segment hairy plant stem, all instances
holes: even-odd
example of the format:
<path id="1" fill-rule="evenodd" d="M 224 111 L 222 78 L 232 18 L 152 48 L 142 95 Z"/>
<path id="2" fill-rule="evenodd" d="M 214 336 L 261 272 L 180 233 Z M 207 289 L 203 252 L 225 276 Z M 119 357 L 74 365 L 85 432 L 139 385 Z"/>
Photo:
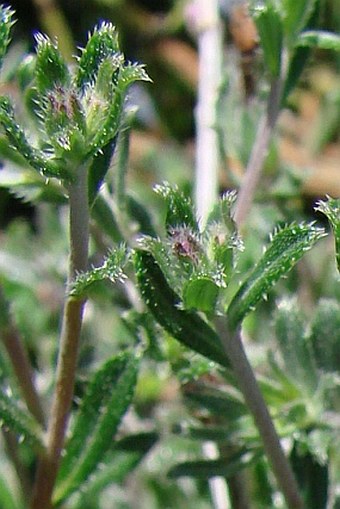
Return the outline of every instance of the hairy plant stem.
<path id="1" fill-rule="evenodd" d="M 243 223 L 251 207 L 257 187 L 259 183 L 263 166 L 267 155 L 269 145 L 279 116 L 287 65 L 285 55 L 282 55 L 282 68 L 280 76 L 272 78 L 270 86 L 270 91 L 268 99 L 267 108 L 260 122 L 255 141 L 247 166 L 243 182 L 239 191 L 234 213 L 234 219 L 238 227 Z"/>
<path id="2" fill-rule="evenodd" d="M 303 502 L 299 493 L 298 486 L 291 468 L 281 446 L 280 441 L 267 407 L 257 383 L 255 376 L 244 349 L 239 329 L 234 334 L 230 332 L 225 319 L 217 318 L 216 324 L 224 348 L 228 356 L 240 389 L 244 397 L 246 404 L 252 415 L 262 440 L 265 452 L 270 462 L 275 476 L 285 498 L 288 509 L 303 509 Z"/>
<path id="3" fill-rule="evenodd" d="M 67 426 L 70 408 L 72 402 L 82 319 L 85 300 L 72 298 L 67 295 L 64 309 L 56 377 L 56 383 L 53 402 L 47 430 L 47 441 L 45 453 L 39 461 L 30 509 L 47 509 L 51 507 L 51 497 L 57 474 Z M 70 255 L 68 279 L 68 288 L 74 280 L 77 274 L 87 270 L 88 265 L 89 213 L 88 199 L 87 172 L 87 167 L 80 166 L 78 170 L 75 180 L 70 186 L 69 191 L 70 223 Z"/>

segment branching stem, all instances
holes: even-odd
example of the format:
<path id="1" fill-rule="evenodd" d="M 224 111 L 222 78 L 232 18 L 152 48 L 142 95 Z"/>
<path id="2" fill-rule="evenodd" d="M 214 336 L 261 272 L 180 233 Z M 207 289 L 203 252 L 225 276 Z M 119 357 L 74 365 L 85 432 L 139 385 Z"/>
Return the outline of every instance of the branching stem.
<path id="1" fill-rule="evenodd" d="M 67 426 L 69 413 L 73 397 L 74 385 L 83 312 L 85 299 L 75 299 L 67 296 L 64 309 L 55 387 L 54 399 L 48 424 L 46 450 L 38 465 L 31 505 L 31 509 L 48 509 L 51 505 L 51 497 L 57 474 Z M 68 283 L 70 285 L 78 273 L 87 270 L 88 260 L 89 218 L 87 172 L 85 167 L 79 167 L 76 180 L 70 185 L 69 194 L 70 218 L 70 257 Z"/>

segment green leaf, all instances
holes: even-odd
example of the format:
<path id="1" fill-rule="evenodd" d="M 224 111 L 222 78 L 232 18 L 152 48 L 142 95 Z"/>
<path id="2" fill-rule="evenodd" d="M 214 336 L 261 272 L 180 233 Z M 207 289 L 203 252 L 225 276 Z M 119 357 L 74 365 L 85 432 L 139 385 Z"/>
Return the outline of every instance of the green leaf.
<path id="1" fill-rule="evenodd" d="M 266 298 L 267 293 L 274 284 L 293 267 L 302 256 L 321 238 L 325 235 L 324 228 L 315 227 L 313 223 L 307 224 L 302 223 L 288 225 L 281 229 L 276 230 L 268 247 L 264 254 L 250 274 L 241 286 L 229 305 L 228 312 L 229 321 L 232 328 L 236 328 L 250 311 L 254 310 L 257 303 L 261 300 Z"/>
<path id="2" fill-rule="evenodd" d="M 306 26 L 310 20 L 316 8 L 317 0 L 299 0 L 297 3 L 296 0 L 281 0 L 282 16 L 285 34 L 289 46 L 294 47 L 297 39 L 300 33 Z"/>
<path id="3" fill-rule="evenodd" d="M 305 332 L 305 328 L 298 305 L 295 301 L 282 301 L 277 307 L 275 318 L 275 328 L 276 336 L 282 356 L 284 360 L 285 370 L 294 381 L 298 384 L 301 389 L 305 391 L 311 396 L 314 394 L 318 385 L 318 375 L 308 339 Z"/>
<path id="4" fill-rule="evenodd" d="M 115 243 L 123 242 L 123 238 L 121 234 L 109 199 L 101 193 L 100 193 L 95 200 L 92 206 L 91 213 L 95 220 L 100 226 L 101 230 L 109 239 Z"/>
<path id="5" fill-rule="evenodd" d="M 307 451 L 299 451 L 299 442 L 296 442 L 290 457 L 294 471 L 298 481 L 299 485 L 305 504 L 308 509 L 324 509 L 327 505 L 329 485 L 329 478 L 328 465 L 319 463 L 315 457 Z"/>
<path id="6" fill-rule="evenodd" d="M 190 311 L 179 309 L 181 302 L 179 297 L 168 284 L 160 268 L 151 254 L 142 250 L 136 250 L 134 256 L 134 262 L 137 280 L 138 285 L 143 299 L 148 308 L 156 320 L 169 334 L 188 347 L 225 367 L 229 367 L 229 362 L 225 354 L 218 335 L 197 313 Z"/>
<path id="7" fill-rule="evenodd" d="M 149 235 L 156 236 L 156 232 L 151 217 L 150 212 L 145 205 L 140 202 L 138 198 L 132 195 L 127 194 L 126 199 L 127 211 L 129 215 L 132 220 L 138 227 L 138 231 L 143 234 L 148 236 Z"/>
<path id="8" fill-rule="evenodd" d="M 171 478 L 176 478 L 185 476 L 197 479 L 209 479 L 216 476 L 219 476 L 227 478 L 234 475 L 243 469 L 257 462 L 262 453 L 246 449 L 242 449 L 226 458 L 221 458 L 214 460 L 188 461 L 174 466 L 169 470 L 168 475 Z"/>
<path id="9" fill-rule="evenodd" d="M 192 280 L 188 281 L 183 290 L 183 304 L 186 309 L 194 309 L 205 312 L 213 312 L 215 309 L 219 293 L 219 288 L 213 280 L 207 276 L 195 276 Z"/>
<path id="10" fill-rule="evenodd" d="M 60 177 L 60 169 L 51 159 L 47 159 L 43 153 L 32 147 L 28 141 L 24 132 L 16 122 L 12 105 L 11 105 L 10 100 L 4 97 L 0 97 L 0 123 L 4 130 L 12 149 L 17 150 L 28 163 L 33 168 L 45 176 L 50 177 Z"/>
<path id="11" fill-rule="evenodd" d="M 90 206 L 92 206 L 97 196 L 106 174 L 109 169 L 112 156 L 114 152 L 116 145 L 116 138 L 114 138 L 101 151 L 96 154 L 91 163 L 88 173 L 88 184 L 89 202 Z"/>
<path id="12" fill-rule="evenodd" d="M 166 221 L 165 221 L 167 232 L 177 227 L 181 227 L 185 226 L 193 230 L 193 232 L 199 232 L 198 224 L 195 218 L 192 202 L 184 193 L 179 190 L 177 186 L 173 186 L 166 182 L 161 185 L 157 185 L 154 187 L 154 191 L 163 198 L 166 204 Z"/>
<path id="13" fill-rule="evenodd" d="M 85 48 L 82 50 L 82 54 L 79 60 L 76 78 L 76 84 L 79 89 L 83 89 L 95 80 L 100 66 L 102 62 L 110 57 L 116 57 L 120 52 L 118 40 L 118 34 L 114 26 L 110 23 L 104 23 L 95 28 L 93 34 L 91 34 Z"/>
<path id="14" fill-rule="evenodd" d="M 296 46 L 310 47 L 314 48 L 314 47 L 322 49 L 340 51 L 340 36 L 337 34 L 331 32 L 319 30 L 308 30 L 300 34 L 296 42 Z"/>
<path id="15" fill-rule="evenodd" d="M 90 100 L 87 115 L 87 120 L 88 136 L 90 145 L 89 154 L 95 154 L 117 136 L 120 125 L 121 127 L 122 116 L 127 88 L 134 82 L 138 80 L 150 81 L 142 65 L 133 64 L 127 64 L 119 68 L 117 78 L 111 80 L 109 91 L 100 89 L 98 83 L 95 84 L 94 90 L 91 90 L 88 94 Z M 111 66 L 112 76 L 115 72 L 116 62 L 114 61 Z M 97 106 L 101 103 L 100 107 Z"/>
<path id="16" fill-rule="evenodd" d="M 283 41 L 283 29 L 281 17 L 276 7 L 275 1 L 268 0 L 264 3 L 256 2 L 252 10 L 253 16 L 260 39 L 261 47 L 262 47 L 265 61 L 271 76 L 276 77 L 280 76 L 281 66 L 281 57 Z"/>
<path id="17" fill-rule="evenodd" d="M 196 381 L 183 385 L 183 391 L 186 398 L 187 398 L 197 406 L 209 411 L 213 416 L 217 416 L 224 419 L 225 422 L 231 422 L 236 420 L 248 413 L 241 397 L 234 388 L 230 390 L 228 387 L 220 389 L 202 382 Z"/>
<path id="18" fill-rule="evenodd" d="M 238 234 L 236 226 L 232 218 L 231 209 L 236 199 L 237 194 L 234 190 L 226 193 L 221 197 L 208 218 L 207 225 L 204 232 L 204 238 L 207 244 L 206 249 L 212 276 L 214 276 L 214 281 L 221 287 L 227 286 L 234 271 L 236 264 L 238 255 L 243 249 L 243 244 L 241 239 Z"/>
<path id="19" fill-rule="evenodd" d="M 79 409 L 70 440 L 66 445 L 66 453 L 63 459 L 59 473 L 54 499 L 55 503 L 59 503 L 82 485 L 95 470 L 112 444 L 113 438 L 122 419 L 131 402 L 134 390 L 139 362 L 139 358 L 131 353 L 125 352 L 106 362 L 94 375 L 87 388 L 86 392 Z"/>
<path id="20" fill-rule="evenodd" d="M 9 7 L 0 4 L 0 68 L 2 65 L 3 61 L 5 54 L 6 56 L 8 46 L 10 42 L 10 35 L 11 29 L 15 22 L 13 19 L 14 11 Z"/>
<path id="21" fill-rule="evenodd" d="M 66 203 L 65 189 L 54 179 L 49 179 L 48 181 L 41 175 L 30 167 L 24 162 L 24 166 L 19 166 L 10 162 L 5 163 L 0 172 L 0 187 L 5 187 L 14 195 L 24 202 L 29 202 L 34 203 L 44 201 L 61 204 Z"/>
<path id="22" fill-rule="evenodd" d="M 39 425 L 37 423 L 26 410 L 22 409 L 14 398 L 7 395 L 2 388 L 0 392 L 0 413 L 1 425 L 4 425 L 29 443 L 35 450 L 41 453 L 44 449 L 42 437 L 42 432 Z"/>
<path id="23" fill-rule="evenodd" d="M 318 367 L 325 371 L 335 371 L 340 372 L 340 305 L 337 301 L 330 299 L 321 299 L 314 312 L 311 326 L 310 339 L 313 349 L 316 362 Z"/>
<path id="24" fill-rule="evenodd" d="M 114 283 L 118 281 L 123 281 L 126 277 L 123 271 L 123 269 L 128 260 L 128 255 L 126 246 L 122 244 L 115 249 L 108 255 L 103 264 L 99 267 L 94 268 L 84 273 L 78 274 L 70 290 L 70 295 L 74 297 L 81 297 L 85 295 L 93 284 L 99 281 L 108 280 Z"/>
<path id="25" fill-rule="evenodd" d="M 35 79 L 40 98 L 44 96 L 49 92 L 61 88 L 68 87 L 70 82 L 70 74 L 67 65 L 57 47 L 46 35 L 41 34 L 37 34 L 36 39 L 37 43 L 36 54 Z"/>
<path id="26" fill-rule="evenodd" d="M 14 491 L 11 487 L 10 484 L 7 479 L 4 479 L 0 474 L 0 507 L 3 509 L 19 509 L 19 503 L 15 500 L 14 495 Z"/>
<path id="27" fill-rule="evenodd" d="M 129 473 L 142 461 L 144 457 L 155 444 L 158 439 L 158 435 L 153 432 L 146 432 L 127 436 L 115 443 L 105 456 L 101 462 L 101 468 L 96 470 L 91 476 L 82 488 L 81 495 L 81 500 L 87 499 L 103 492 L 106 487 L 114 484 L 121 484 Z"/>
<path id="28" fill-rule="evenodd" d="M 333 229 L 335 242 L 336 256 L 338 270 L 340 273 L 340 199 L 336 199 L 328 198 L 327 202 L 319 201 L 315 210 L 319 211 L 326 215 Z"/>

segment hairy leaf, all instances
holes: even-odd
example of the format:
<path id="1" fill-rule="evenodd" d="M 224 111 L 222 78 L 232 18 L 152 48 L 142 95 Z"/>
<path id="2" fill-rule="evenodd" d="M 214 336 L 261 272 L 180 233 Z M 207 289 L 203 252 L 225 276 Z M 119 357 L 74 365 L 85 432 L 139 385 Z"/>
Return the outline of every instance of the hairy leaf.
<path id="1" fill-rule="evenodd" d="M 276 336 L 282 356 L 284 360 L 285 370 L 294 381 L 296 381 L 300 388 L 305 391 L 311 396 L 314 394 L 318 384 L 318 375 L 310 347 L 310 343 L 306 337 L 305 326 L 301 317 L 301 313 L 295 301 L 282 301 L 279 305 L 276 311 L 275 318 L 275 326 Z"/>
<path id="2" fill-rule="evenodd" d="M 10 35 L 11 29 L 14 23 L 13 17 L 15 12 L 10 8 L 4 5 L 0 5 L 0 68 L 2 65 L 3 59 L 7 51 L 8 46 L 10 42 Z"/>
<path id="3" fill-rule="evenodd" d="M 93 160 L 89 169 L 88 175 L 89 201 L 90 206 L 92 206 L 97 196 L 101 186 L 103 182 L 110 165 L 111 159 L 115 149 L 116 143 L 116 137 L 105 146 L 101 152 L 97 153 Z"/>
<path id="4" fill-rule="evenodd" d="M 165 182 L 161 185 L 156 185 L 154 188 L 155 192 L 161 196 L 165 200 L 166 206 L 166 228 L 168 231 L 174 228 L 185 226 L 192 229 L 193 231 L 198 233 L 198 225 L 194 215 L 193 206 L 190 199 L 175 186 L 171 186 L 169 183 Z"/>
<path id="5" fill-rule="evenodd" d="M 37 45 L 36 52 L 37 57 L 36 59 L 35 76 L 36 84 L 40 97 L 44 96 L 47 93 L 58 88 L 68 87 L 71 79 L 67 65 L 56 45 L 52 43 L 46 35 L 38 34 L 36 36 Z"/>
<path id="6" fill-rule="evenodd" d="M 325 371 L 335 371 L 340 372 L 340 305 L 337 301 L 330 299 L 322 299 L 314 311 L 310 334 L 310 341 L 312 345 L 315 359 L 318 367 Z"/>
<path id="7" fill-rule="evenodd" d="M 183 304 L 186 309 L 194 309 L 205 312 L 213 312 L 215 309 L 219 293 L 219 288 L 213 280 L 207 276 L 197 276 L 188 281 L 183 290 Z"/>
<path id="8" fill-rule="evenodd" d="M 274 284 L 293 267 L 304 254 L 308 250 L 321 238 L 325 235 L 324 229 L 314 226 L 314 224 L 303 224 L 292 224 L 276 231 L 273 236 L 271 242 L 264 254 L 239 289 L 229 305 L 228 312 L 229 321 L 232 328 L 236 328 L 250 311 L 254 310 L 257 303 L 266 297 L 267 293 Z"/>
<path id="9" fill-rule="evenodd" d="M 103 61 L 110 57 L 115 57 L 119 52 L 118 34 L 114 26 L 110 23 L 104 23 L 95 28 L 93 34 L 91 34 L 85 48 L 82 50 L 82 54 L 79 60 L 78 69 L 76 79 L 76 84 L 78 88 L 82 89 L 95 80 L 100 66 Z"/>
<path id="10" fill-rule="evenodd" d="M 190 311 L 179 309 L 180 303 L 180 299 L 176 293 L 170 288 L 160 268 L 151 254 L 142 250 L 136 250 L 134 257 L 134 261 L 138 285 L 144 301 L 158 323 L 170 334 L 184 345 L 214 361 L 226 367 L 229 367 L 229 362 L 225 354 L 218 335 L 197 313 Z"/>
<path id="11" fill-rule="evenodd" d="M 81 496 L 83 500 L 101 493 L 106 487 L 112 485 L 113 483 L 118 484 L 122 483 L 128 474 L 142 461 L 144 457 L 155 444 L 158 438 L 157 434 L 153 432 L 146 432 L 127 436 L 115 443 L 113 447 L 108 452 L 103 459 L 101 463 L 101 468 L 95 471 L 82 489 Z"/>
<path id="12" fill-rule="evenodd" d="M 128 258 L 126 247 L 121 245 L 113 250 L 105 260 L 103 264 L 99 267 L 94 268 L 85 273 L 79 274 L 74 281 L 70 290 L 70 295 L 77 297 L 84 296 L 89 289 L 91 285 L 99 281 L 108 280 L 114 283 L 118 281 L 122 281 L 126 277 L 123 271 L 123 269 L 127 262 Z"/>
<path id="13" fill-rule="evenodd" d="M 19 407 L 18 403 L 14 398 L 7 395 L 2 389 L 0 392 L 0 414 L 1 424 L 19 435 L 22 439 L 27 441 L 31 444 L 33 448 L 40 452 L 43 450 L 42 432 L 39 426 L 33 418 L 23 409 Z"/>
<path id="14" fill-rule="evenodd" d="M 66 453 L 63 459 L 59 474 L 57 485 L 54 497 L 55 501 L 59 502 L 81 486 L 95 470 L 107 451 L 112 445 L 117 429 L 122 418 L 131 402 L 136 381 L 139 358 L 131 353 L 125 352 L 106 362 L 94 375 L 90 382 L 80 407 L 74 426 L 71 438 L 66 445 Z"/>
<path id="15" fill-rule="evenodd" d="M 340 273 L 340 199 L 336 199 L 328 198 L 327 202 L 320 201 L 315 209 L 326 215 L 333 229 L 335 242 L 336 256 L 338 270 Z"/>
<path id="16" fill-rule="evenodd" d="M 4 97 L 0 97 L 0 125 L 2 125 L 8 140 L 12 148 L 16 149 L 30 165 L 30 166 L 44 175 L 50 177 L 60 177 L 60 171 L 59 167 L 38 150 L 32 147 L 28 141 L 24 132 L 15 120 L 13 108 L 9 100 Z"/>

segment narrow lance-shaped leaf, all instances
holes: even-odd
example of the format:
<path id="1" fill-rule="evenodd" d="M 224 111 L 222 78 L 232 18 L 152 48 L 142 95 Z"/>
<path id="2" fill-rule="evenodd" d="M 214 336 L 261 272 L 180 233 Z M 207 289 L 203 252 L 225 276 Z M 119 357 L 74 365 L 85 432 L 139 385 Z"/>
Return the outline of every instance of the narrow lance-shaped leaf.
<path id="1" fill-rule="evenodd" d="M 263 50 L 264 59 L 266 63 L 271 76 L 274 77 L 279 77 L 281 66 L 281 58 L 283 39 L 283 32 L 282 21 L 279 13 L 276 8 L 275 2 L 268 0 L 266 3 L 255 3 L 253 10 L 253 15 L 260 38 L 261 46 Z"/>
<path id="2" fill-rule="evenodd" d="M 190 199 L 175 186 L 171 186 L 169 183 L 165 182 L 161 185 L 156 185 L 153 190 L 164 199 L 166 204 L 166 229 L 168 230 L 180 226 L 185 226 L 192 229 L 194 232 L 198 232 L 198 225 L 194 213 L 193 206 Z"/>
<path id="3" fill-rule="evenodd" d="M 48 177 L 60 177 L 60 170 L 58 166 L 49 159 L 46 158 L 43 153 L 31 146 L 26 137 L 24 132 L 15 120 L 13 108 L 9 100 L 4 97 L 0 97 L 0 125 L 2 125 L 10 145 L 21 154 L 31 167 Z"/>
<path id="4" fill-rule="evenodd" d="M 39 93 L 39 97 L 41 97 L 48 92 L 57 88 L 67 86 L 70 82 L 70 75 L 66 64 L 56 45 L 52 43 L 48 37 L 42 34 L 36 34 L 37 47 L 36 52 L 37 54 L 35 72 L 36 85 Z"/>
<path id="5" fill-rule="evenodd" d="M 150 253 L 142 250 L 136 250 L 134 257 L 135 269 L 139 288 L 144 301 L 156 320 L 166 331 L 183 344 L 193 350 L 225 367 L 229 367 L 229 362 L 224 352 L 218 335 L 197 313 L 179 309 L 180 303 L 180 298 L 169 286 L 161 270 Z"/>
<path id="6" fill-rule="evenodd" d="M 229 477 L 234 475 L 243 469 L 257 462 L 262 453 L 257 450 L 253 451 L 251 450 L 243 449 L 236 453 L 232 456 L 227 458 L 221 458 L 214 460 L 206 460 L 190 461 L 176 465 L 167 473 L 170 478 L 176 478 L 185 476 L 192 477 L 196 479 L 209 479 L 216 476 Z"/>
<path id="7" fill-rule="evenodd" d="M 229 305 L 228 312 L 229 321 L 232 328 L 236 328 L 250 311 L 254 309 L 257 303 L 262 299 L 266 298 L 267 293 L 272 286 L 295 265 L 302 256 L 308 250 L 321 238 L 325 235 L 324 229 L 314 226 L 314 224 L 303 224 L 292 224 L 276 231 L 273 236 L 270 244 L 264 254 L 248 277 L 241 286 Z"/>
<path id="8" fill-rule="evenodd" d="M 105 117 L 100 125 L 97 129 L 92 139 L 89 154 L 94 154 L 108 143 L 118 134 L 118 130 L 121 124 L 121 120 L 127 88 L 134 82 L 138 80 L 150 81 L 143 65 L 133 64 L 120 65 L 120 67 L 117 71 L 117 77 L 112 77 L 112 92 L 111 97 L 106 97 L 107 105 L 108 106 L 105 111 Z"/>
<path id="9" fill-rule="evenodd" d="M 114 447 L 107 453 L 101 463 L 101 468 L 95 472 L 82 488 L 81 495 L 81 500 L 87 500 L 87 498 L 102 493 L 107 486 L 112 486 L 113 483 L 122 483 L 126 477 L 143 459 L 150 449 L 154 446 L 157 441 L 158 437 L 157 433 L 153 432 L 138 433 L 140 434 L 129 435 L 115 443 Z"/>
<path id="10" fill-rule="evenodd" d="M 326 215 L 333 229 L 335 242 L 336 256 L 338 270 L 340 273 L 340 199 L 336 199 L 328 198 L 327 202 L 320 201 L 315 209 Z"/>
<path id="11" fill-rule="evenodd" d="M 118 35 L 114 26 L 110 23 L 103 22 L 100 26 L 95 28 L 94 32 L 90 36 L 85 48 L 82 50 L 82 54 L 79 60 L 77 76 L 76 77 L 76 85 L 81 89 L 94 80 L 97 74 L 100 65 L 102 61 L 119 53 Z"/>
<path id="12" fill-rule="evenodd" d="M 336 300 L 330 299 L 321 299 L 314 311 L 313 318 L 310 327 L 310 333 L 309 340 L 312 346 L 313 351 L 316 363 L 319 369 L 330 372 L 332 371 L 340 373 L 340 304 Z"/>
<path id="13" fill-rule="evenodd" d="M 340 36 L 337 34 L 331 32 L 318 30 L 307 30 L 309 31 L 302 32 L 299 36 L 296 43 L 297 46 L 309 47 L 313 47 L 330 50 L 340 51 Z"/>
<path id="14" fill-rule="evenodd" d="M 299 0 L 298 2 L 295 0 L 281 0 L 281 4 L 282 16 L 285 34 L 289 45 L 294 46 L 299 33 L 304 29 L 310 20 L 316 8 L 317 0 Z"/>
<path id="15" fill-rule="evenodd" d="M 8 7 L 4 6 L 5 5 L 0 5 L 0 68 L 2 65 L 3 59 L 7 51 L 8 46 L 10 41 L 10 35 L 11 29 L 14 23 L 13 19 L 14 11 Z"/>
<path id="16" fill-rule="evenodd" d="M 86 393 L 82 401 L 74 426 L 72 435 L 66 446 L 66 454 L 63 459 L 54 496 L 55 503 L 59 502 L 81 486 L 95 470 L 107 451 L 112 446 L 115 433 L 122 418 L 131 402 L 134 390 L 139 362 L 139 357 L 131 353 L 125 352 L 106 362 L 95 374 L 87 389 Z"/>
<path id="17" fill-rule="evenodd" d="M 114 283 L 118 281 L 121 281 L 126 277 L 123 271 L 123 269 L 128 260 L 128 255 L 126 247 L 122 244 L 112 251 L 101 266 L 92 269 L 84 273 L 79 274 L 74 281 L 70 290 L 70 295 L 76 297 L 80 297 L 84 296 L 91 286 L 98 281 L 108 280 Z"/>
<path id="18" fill-rule="evenodd" d="M 99 152 L 96 155 L 93 159 L 89 168 L 88 175 L 88 187 L 89 203 L 92 208 L 107 172 L 109 170 L 111 159 L 115 149 L 117 139 L 115 138 L 111 141 Z"/>
<path id="19" fill-rule="evenodd" d="M 301 317 L 301 311 L 298 307 L 296 301 L 284 301 L 279 304 L 275 314 L 275 329 L 277 341 L 284 361 L 285 367 L 284 371 L 288 373 L 292 380 L 296 381 L 298 387 L 311 396 L 314 394 L 318 384 L 318 375 L 309 342 L 306 336 L 304 323 Z"/>
<path id="20" fill-rule="evenodd" d="M 20 407 L 15 399 L 8 396 L 2 389 L 0 392 L 0 418 L 3 425 L 17 434 L 32 445 L 33 448 L 40 452 L 43 450 L 42 436 L 40 427 L 34 419 L 30 417 L 30 415 Z"/>

